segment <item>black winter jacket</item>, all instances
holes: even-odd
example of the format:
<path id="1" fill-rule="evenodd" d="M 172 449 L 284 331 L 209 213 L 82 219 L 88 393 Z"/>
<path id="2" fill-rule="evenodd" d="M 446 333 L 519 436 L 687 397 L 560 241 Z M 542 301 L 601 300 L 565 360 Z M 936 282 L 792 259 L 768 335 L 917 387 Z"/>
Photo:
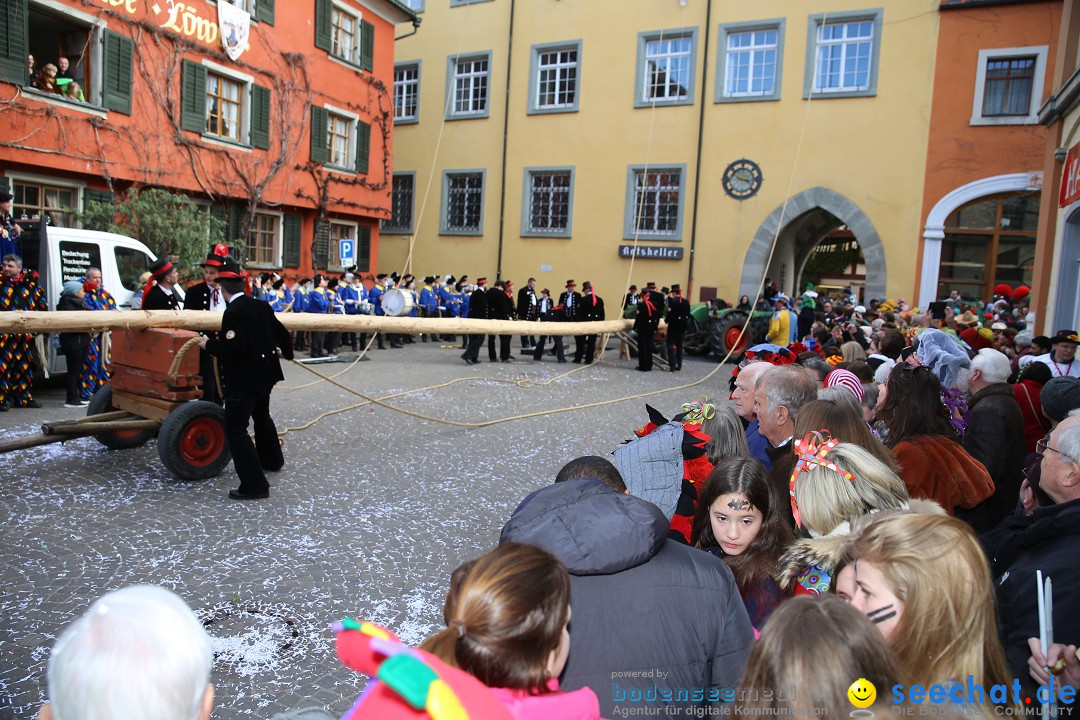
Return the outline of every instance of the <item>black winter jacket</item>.
<path id="1" fill-rule="evenodd" d="M 621 494 L 594 480 L 571 480 L 544 488 L 523 501 L 502 531 L 501 542 L 513 541 L 536 545 L 556 555 L 568 568 L 572 581 L 570 652 L 561 687 L 568 691 L 587 686 L 597 692 L 603 717 L 616 717 L 615 709 L 646 705 L 686 708 L 719 705 L 715 689 L 710 703 L 710 688 L 736 688 L 754 635 L 730 569 L 717 557 L 667 539 L 668 520 L 657 507 L 637 497 Z M 626 699 L 631 688 L 656 701 L 631 703 Z"/>
<path id="2" fill-rule="evenodd" d="M 59 333 L 59 344 L 63 353 L 75 353 L 84 352 L 90 341 L 90 333 Z M 56 307 L 56 311 L 85 311 L 84 301 L 69 295 L 62 295 Z"/>
<path id="3" fill-rule="evenodd" d="M 1028 672 L 1027 661 L 1031 654 L 1026 639 L 1039 636 L 1036 578 L 1036 569 L 1052 579 L 1053 607 L 1053 629 L 1055 642 L 1073 644 L 1080 642 L 1080 570 L 1076 564 L 1077 550 L 1080 545 L 1080 499 L 1035 510 L 1034 517 L 1010 517 L 993 532 L 980 537 L 990 559 L 998 606 L 999 624 L 1007 661 L 1026 692 L 1034 693 L 1035 686 Z"/>
<path id="4" fill-rule="evenodd" d="M 984 388 L 974 395 L 969 403 L 972 419 L 962 442 L 970 455 L 985 466 L 994 483 L 995 489 L 991 497 L 970 510 L 957 511 L 957 516 L 972 524 L 977 533 L 988 532 L 1015 510 L 1022 481 L 1026 450 L 1025 423 L 1011 385 L 998 383 Z"/>

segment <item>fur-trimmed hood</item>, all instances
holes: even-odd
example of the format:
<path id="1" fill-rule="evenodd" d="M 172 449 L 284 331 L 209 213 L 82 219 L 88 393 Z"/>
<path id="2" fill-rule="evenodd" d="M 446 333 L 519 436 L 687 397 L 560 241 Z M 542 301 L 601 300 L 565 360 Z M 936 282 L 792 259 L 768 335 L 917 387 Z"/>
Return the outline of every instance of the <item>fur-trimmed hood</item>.
<path id="1" fill-rule="evenodd" d="M 848 522 L 843 523 L 825 536 L 800 539 L 790 546 L 779 561 L 778 581 L 782 588 L 788 589 L 798 576 L 811 568 L 817 567 L 831 572 L 842 558 L 850 540 L 860 525 L 879 513 L 873 513 L 860 517 L 853 530 Z M 907 512 L 946 515 L 945 510 L 933 500 L 916 498 L 908 500 L 906 509 L 886 512 Z"/>

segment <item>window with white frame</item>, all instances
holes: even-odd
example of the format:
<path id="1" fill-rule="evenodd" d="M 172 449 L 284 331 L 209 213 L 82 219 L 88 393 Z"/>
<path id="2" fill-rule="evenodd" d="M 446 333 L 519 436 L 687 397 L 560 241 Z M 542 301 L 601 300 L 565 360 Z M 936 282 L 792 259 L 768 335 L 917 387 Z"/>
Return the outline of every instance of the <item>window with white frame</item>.
<path id="1" fill-rule="evenodd" d="M 971 125 L 1035 124 L 1042 99 L 1048 51 L 1048 46 L 1035 46 L 984 50 L 979 52 Z"/>
<path id="2" fill-rule="evenodd" d="M 727 36 L 724 93 L 728 97 L 752 97 L 773 96 L 776 92 L 779 31 L 774 28 L 729 33 Z"/>
<path id="3" fill-rule="evenodd" d="M 532 54 L 532 69 L 530 80 L 529 112 L 562 112 L 578 110 L 579 75 L 581 43 L 579 41 L 569 45 L 549 46 L 534 46 Z"/>
<path id="4" fill-rule="evenodd" d="M 480 235 L 483 230 L 483 209 L 484 175 L 483 171 L 444 172 L 443 184 L 442 233 L 449 234 Z"/>
<path id="5" fill-rule="evenodd" d="M 51 225 L 62 227 L 74 227 L 79 196 L 79 189 L 75 187 L 53 185 L 42 182 L 12 178 L 12 215 L 17 220 L 23 218 L 48 218 Z"/>
<path id="6" fill-rule="evenodd" d="M 270 267 L 276 267 L 280 265 L 280 246 L 281 216 L 273 213 L 256 212 L 248 234 L 247 251 L 248 264 Z"/>
<path id="7" fill-rule="evenodd" d="M 803 95 L 842 96 L 867 96 L 876 94 L 877 70 L 882 24 L 882 10 L 810 16 L 807 55 L 807 79 Z"/>
<path id="8" fill-rule="evenodd" d="M 239 142 L 241 138 L 241 120 L 243 116 L 243 85 L 235 79 L 215 72 L 207 72 L 206 81 L 206 130 L 208 134 Z"/>
<path id="9" fill-rule="evenodd" d="M 423 12 L 425 8 L 425 0 L 401 0 L 402 4 L 403 4 L 411 9 L 415 12 Z"/>
<path id="10" fill-rule="evenodd" d="M 641 166 L 632 166 L 628 175 L 627 210 L 626 238 L 678 240 L 681 236 L 682 228 L 683 188 L 684 166 L 646 168 Z"/>
<path id="11" fill-rule="evenodd" d="M 523 236 L 569 237 L 571 229 L 573 180 L 573 171 L 568 168 L 539 168 L 526 170 L 526 212 L 524 220 Z"/>
<path id="12" fill-rule="evenodd" d="M 411 63 L 395 67 L 394 84 L 394 121 L 399 124 L 418 121 L 418 113 L 420 77 L 420 68 L 419 63 Z"/>
<path id="13" fill-rule="evenodd" d="M 639 107 L 657 104 L 688 104 L 693 102 L 693 81 L 696 32 L 690 29 L 657 33 L 645 33 L 639 36 L 639 51 L 637 79 L 638 90 L 635 105 Z"/>
<path id="14" fill-rule="evenodd" d="M 391 218 L 382 222 L 382 231 L 390 233 L 408 233 L 413 231 L 413 218 L 415 173 L 409 172 L 407 173 L 394 173 L 392 180 L 392 193 Z"/>
<path id="15" fill-rule="evenodd" d="M 448 118 L 486 117 L 489 112 L 488 108 L 490 77 L 490 52 L 482 55 L 453 57 L 450 60 L 450 76 L 449 90 L 452 94 L 449 105 Z"/>
<path id="16" fill-rule="evenodd" d="M 352 169 L 353 165 L 352 138 L 353 133 L 354 119 L 328 111 L 327 124 L 327 163 L 339 167 Z"/>
<path id="17" fill-rule="evenodd" d="M 331 54 L 350 63 L 359 64 L 360 28 L 360 17 L 358 13 L 350 10 L 343 5 L 333 4 L 331 11 Z"/>

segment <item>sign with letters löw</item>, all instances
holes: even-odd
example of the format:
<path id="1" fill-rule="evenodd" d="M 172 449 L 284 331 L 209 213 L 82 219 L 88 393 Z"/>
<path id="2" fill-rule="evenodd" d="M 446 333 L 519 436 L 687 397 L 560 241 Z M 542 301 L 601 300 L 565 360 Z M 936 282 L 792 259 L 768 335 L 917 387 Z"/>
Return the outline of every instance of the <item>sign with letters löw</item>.
<path id="1" fill-rule="evenodd" d="M 1063 168 L 1059 201 L 1059 207 L 1063 208 L 1080 199 L 1080 142 L 1070 148 Z"/>

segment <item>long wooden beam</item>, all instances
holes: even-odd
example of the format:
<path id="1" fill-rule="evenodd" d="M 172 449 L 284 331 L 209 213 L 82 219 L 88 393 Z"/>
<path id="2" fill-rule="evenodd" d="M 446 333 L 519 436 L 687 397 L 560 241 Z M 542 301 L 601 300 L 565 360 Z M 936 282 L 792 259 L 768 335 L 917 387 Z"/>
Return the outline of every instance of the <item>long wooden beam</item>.
<path id="1" fill-rule="evenodd" d="M 425 318 L 358 315 L 334 315 L 307 313 L 280 313 L 276 315 L 290 331 L 344 331 L 368 333 L 375 332 L 406 334 L 580 335 L 624 332 L 631 329 L 633 320 L 621 319 L 593 322 L 560 323 L 446 318 Z M 91 332 L 120 329 L 136 330 L 154 327 L 165 327 L 192 330 L 213 330 L 221 328 L 221 314 L 204 311 L 134 311 L 77 311 L 55 312 L 27 311 L 0 312 L 0 333 Z"/>

